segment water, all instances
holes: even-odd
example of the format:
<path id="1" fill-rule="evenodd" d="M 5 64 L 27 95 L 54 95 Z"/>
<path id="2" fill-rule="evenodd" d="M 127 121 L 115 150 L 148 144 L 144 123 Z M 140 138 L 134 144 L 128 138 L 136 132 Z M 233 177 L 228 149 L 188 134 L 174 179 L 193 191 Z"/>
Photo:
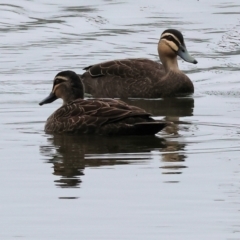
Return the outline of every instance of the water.
<path id="1" fill-rule="evenodd" d="M 0 154 L 1 160 L 0 177 L 1 183 L 0 206 L 0 239 L 202 239 L 240 239 L 240 198 L 239 159 L 240 131 L 239 118 L 240 106 L 239 101 L 240 91 L 238 85 L 239 58 L 240 4 L 236 1 L 188 1 L 183 4 L 179 1 L 119 1 L 95 0 L 88 3 L 84 1 L 56 1 L 52 3 L 42 0 L 29 1 L 25 0 L 12 0 L 10 4 L 6 2 L 0 2 L 0 30 L 1 44 L 0 73 L 1 77 L 0 102 Z M 40 108 L 38 104 L 50 91 L 53 77 L 61 70 L 70 69 L 80 73 L 82 68 L 91 64 L 112 59 L 130 57 L 146 57 L 157 61 L 156 45 L 160 35 L 165 28 L 177 28 L 183 32 L 188 50 L 198 61 L 198 65 L 192 65 L 179 60 L 180 68 L 185 71 L 194 83 L 196 93 L 191 97 L 166 100 L 129 100 L 129 103 L 139 106 L 154 114 L 156 119 L 165 119 L 176 123 L 154 137 L 93 137 L 46 135 L 43 130 L 45 120 L 62 103 L 58 101 Z"/>

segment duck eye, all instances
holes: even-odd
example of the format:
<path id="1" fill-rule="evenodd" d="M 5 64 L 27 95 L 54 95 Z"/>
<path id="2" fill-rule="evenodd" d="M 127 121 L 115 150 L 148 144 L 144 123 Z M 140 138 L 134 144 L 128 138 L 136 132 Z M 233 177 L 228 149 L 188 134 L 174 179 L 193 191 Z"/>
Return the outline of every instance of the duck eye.
<path id="1" fill-rule="evenodd" d="M 54 84 L 55 85 L 59 84 L 65 81 L 62 79 L 57 79 L 59 78 L 55 79 Z"/>
<path id="2" fill-rule="evenodd" d="M 173 40 L 173 37 L 170 35 L 168 35 L 167 38 L 169 40 Z"/>

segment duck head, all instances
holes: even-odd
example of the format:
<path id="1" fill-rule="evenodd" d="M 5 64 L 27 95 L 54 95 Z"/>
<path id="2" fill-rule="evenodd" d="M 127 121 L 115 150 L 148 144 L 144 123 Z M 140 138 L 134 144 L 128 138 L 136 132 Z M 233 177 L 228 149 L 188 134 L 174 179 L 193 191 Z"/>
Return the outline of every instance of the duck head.
<path id="1" fill-rule="evenodd" d="M 64 105 L 76 99 L 85 97 L 84 96 L 84 87 L 81 80 L 77 74 L 75 72 L 71 71 L 63 71 L 58 73 L 55 77 L 53 81 L 53 85 L 52 90 L 48 97 L 42 100 L 39 104 L 40 106 L 46 104 L 51 103 L 59 98 L 63 99 L 63 105 Z"/>
<path id="2" fill-rule="evenodd" d="M 180 56 L 184 61 L 195 64 L 197 63 L 196 59 L 193 58 L 189 53 L 184 42 L 183 34 L 179 31 L 174 29 L 166 29 L 162 34 L 158 44 L 158 48 L 159 56 L 166 70 L 174 69 L 178 69 L 177 58 L 177 56 Z"/>

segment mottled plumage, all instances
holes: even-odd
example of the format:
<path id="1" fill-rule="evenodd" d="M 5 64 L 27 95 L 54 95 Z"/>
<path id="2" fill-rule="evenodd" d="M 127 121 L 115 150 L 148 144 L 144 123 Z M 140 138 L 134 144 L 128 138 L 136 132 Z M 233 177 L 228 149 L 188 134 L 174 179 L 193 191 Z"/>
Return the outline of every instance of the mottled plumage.
<path id="1" fill-rule="evenodd" d="M 179 70 L 177 60 L 177 54 L 186 61 L 196 64 L 198 62 L 191 57 L 187 51 L 182 34 L 178 31 L 174 29 L 167 29 L 162 34 L 158 46 L 158 52 L 162 64 L 151 60 L 142 58 L 136 59 L 124 59 L 105 62 L 97 64 L 84 68 L 87 71 L 81 75 L 79 75 L 85 86 L 85 92 L 92 94 L 93 97 L 115 97 L 126 98 L 130 97 L 141 98 L 154 98 L 174 96 L 182 94 L 194 93 L 194 87 L 191 81 L 183 72 Z"/>
<path id="2" fill-rule="evenodd" d="M 66 133 L 89 134 L 112 135 L 151 135 L 155 134 L 161 130 L 166 126 L 166 122 L 156 121 L 151 118 L 151 114 L 140 108 L 129 105 L 122 101 L 113 99 L 93 99 L 83 100 L 83 91 L 82 82 L 74 72 L 70 71 L 64 71 L 56 75 L 54 82 L 53 89 L 49 96 L 40 103 L 40 105 L 52 102 L 58 98 L 62 98 L 64 101 L 64 105 L 54 112 L 46 121 L 45 130 L 48 133 Z"/>

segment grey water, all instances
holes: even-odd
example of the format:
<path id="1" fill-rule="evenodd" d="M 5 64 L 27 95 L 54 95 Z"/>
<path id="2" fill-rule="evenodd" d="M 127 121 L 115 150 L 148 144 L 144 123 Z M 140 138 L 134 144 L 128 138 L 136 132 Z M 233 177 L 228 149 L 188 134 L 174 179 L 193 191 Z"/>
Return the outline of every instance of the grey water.
<path id="1" fill-rule="evenodd" d="M 90 1 L 80 1 L 13 0 L 0 2 L 0 133 L 0 239 L 230 239 L 240 239 L 240 106 L 239 72 L 240 68 L 240 4 L 237 0 L 229 1 L 218 0 L 182 1 L 175 0 L 147 1 L 96 0 Z M 50 135 L 45 134 L 43 130 L 45 121 L 50 114 L 62 104 L 60 100 L 42 107 L 37 105 L 51 90 L 53 77 L 60 71 L 70 69 L 82 74 L 84 66 L 112 59 L 144 57 L 158 61 L 157 45 L 160 35 L 166 28 L 176 28 L 183 33 L 188 50 L 198 61 L 198 65 L 192 65 L 179 59 L 179 66 L 193 81 L 196 90 L 192 96 L 167 99 L 132 99 L 127 102 L 141 107 L 152 113 L 156 119 L 167 119 L 175 124 L 153 137 L 93 137 Z"/>

